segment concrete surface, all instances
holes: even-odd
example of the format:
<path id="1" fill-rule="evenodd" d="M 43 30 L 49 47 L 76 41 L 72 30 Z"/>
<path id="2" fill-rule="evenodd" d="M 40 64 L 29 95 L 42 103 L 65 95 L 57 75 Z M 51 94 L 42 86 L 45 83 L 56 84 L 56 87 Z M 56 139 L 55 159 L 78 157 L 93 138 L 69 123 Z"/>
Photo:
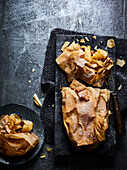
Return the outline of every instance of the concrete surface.
<path id="1" fill-rule="evenodd" d="M 9 103 L 19 103 L 24 104 L 30 107 L 40 114 L 40 109 L 33 104 L 33 94 L 37 93 L 40 98 L 42 90 L 40 84 L 40 80 L 43 68 L 47 43 L 50 36 L 50 32 L 55 28 L 61 28 L 78 31 L 103 35 L 110 35 L 122 38 L 127 38 L 127 1 L 125 0 L 87 0 L 12 0 L 0 0 L 0 106 Z M 24 165 L 17 167 L 9 167 L 11 169 L 18 169 L 37 170 L 44 169 L 48 170 L 53 169 L 61 169 L 59 170 L 70 169 L 77 170 L 82 169 L 93 170 L 91 169 L 99 170 L 103 169 L 116 170 L 122 170 L 127 169 L 127 148 L 126 144 L 121 142 L 127 140 L 127 135 L 118 140 L 118 153 L 116 157 L 112 158 L 105 158 L 84 160 L 83 157 L 78 159 L 76 157 L 58 158 L 54 158 L 53 151 L 50 153 L 46 153 L 46 159 L 39 159 L 40 154 L 32 161 Z M 6 166 L 0 164 L 0 170 L 7 168 Z M 42 153 L 45 148 L 43 147 L 40 153 Z M 34 67 L 35 72 L 31 72 Z M 30 79 L 32 83 L 28 83 Z"/>

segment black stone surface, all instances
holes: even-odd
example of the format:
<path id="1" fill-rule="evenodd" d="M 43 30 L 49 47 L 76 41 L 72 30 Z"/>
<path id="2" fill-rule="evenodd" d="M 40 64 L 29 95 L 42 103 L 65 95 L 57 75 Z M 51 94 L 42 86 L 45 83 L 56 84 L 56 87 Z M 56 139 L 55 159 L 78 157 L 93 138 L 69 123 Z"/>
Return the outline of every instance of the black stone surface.
<path id="1" fill-rule="evenodd" d="M 127 38 L 127 4 L 126 0 L 88 0 L 90 1 L 84 0 L 44 0 L 0 0 L 0 106 L 9 103 L 14 103 L 25 104 L 40 114 L 40 109 L 33 104 L 33 94 L 36 92 L 41 99 L 42 90 L 40 84 L 40 80 L 42 72 L 46 48 L 51 30 L 58 27 L 78 31 L 102 35 L 109 35 L 121 38 Z M 34 159 L 28 163 L 17 167 L 8 167 L 0 164 L 0 170 L 7 169 L 14 169 L 23 170 L 21 169 L 36 170 L 44 169 L 48 170 L 53 169 L 59 170 L 70 169 L 77 170 L 81 169 L 100 170 L 104 169 L 115 170 L 127 170 L 127 135 L 126 135 L 118 139 L 117 146 L 117 155 L 113 158 L 110 159 L 106 158 L 101 158 L 87 159 L 83 157 L 72 156 L 68 157 L 55 157 L 52 150 L 49 154 L 45 150 L 45 146 L 42 148 L 40 153 L 45 152 L 47 157 L 44 159 L 40 159 L 39 155 Z M 125 123 L 125 127 L 127 127 L 127 121 L 124 115 Z M 31 72 L 33 68 L 35 68 L 35 72 Z M 28 83 L 30 79 L 32 83 Z"/>

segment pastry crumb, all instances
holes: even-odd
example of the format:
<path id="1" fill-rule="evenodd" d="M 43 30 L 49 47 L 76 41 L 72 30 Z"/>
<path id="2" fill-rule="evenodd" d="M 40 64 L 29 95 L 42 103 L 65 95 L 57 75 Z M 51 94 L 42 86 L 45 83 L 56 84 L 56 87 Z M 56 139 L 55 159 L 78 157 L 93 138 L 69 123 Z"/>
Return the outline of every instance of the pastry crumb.
<path id="1" fill-rule="evenodd" d="M 68 41 L 66 41 L 63 45 L 61 49 L 61 51 L 63 51 L 69 46 L 70 42 Z"/>
<path id="2" fill-rule="evenodd" d="M 54 107 L 54 104 L 52 104 L 52 107 Z"/>
<path id="3" fill-rule="evenodd" d="M 106 52 L 107 51 L 107 47 L 105 47 Z"/>
<path id="4" fill-rule="evenodd" d="M 96 36 L 94 34 L 93 39 L 95 39 L 96 41 Z"/>
<path id="5" fill-rule="evenodd" d="M 125 65 L 125 61 L 122 59 L 122 60 L 117 58 L 116 61 L 116 65 L 121 66 L 119 67 L 123 67 Z"/>
<path id="6" fill-rule="evenodd" d="M 52 150 L 52 148 L 45 146 L 47 147 L 45 147 L 47 152 L 51 152 Z"/>
<path id="7" fill-rule="evenodd" d="M 107 47 L 109 48 L 113 48 L 115 46 L 115 42 L 114 39 L 109 39 L 107 42 Z"/>
<path id="8" fill-rule="evenodd" d="M 120 84 L 120 86 L 118 88 L 119 92 L 121 90 L 122 86 L 122 84 Z"/>
<path id="9" fill-rule="evenodd" d="M 30 83 L 33 81 L 29 80 L 29 84 Z"/>
<path id="10" fill-rule="evenodd" d="M 85 43 L 85 40 L 82 38 L 80 41 L 80 43 Z"/>
<path id="11" fill-rule="evenodd" d="M 88 37 L 85 37 L 86 41 L 89 41 Z"/>
<path id="12" fill-rule="evenodd" d="M 32 72 L 35 72 L 35 69 L 32 69 Z"/>
<path id="13" fill-rule="evenodd" d="M 110 115 L 112 114 L 110 109 L 108 112 L 109 116 Z"/>
<path id="14" fill-rule="evenodd" d="M 37 106 L 42 106 L 42 105 L 39 98 L 38 98 L 37 94 L 34 94 L 33 97 L 34 101 Z"/>
<path id="15" fill-rule="evenodd" d="M 97 45 L 93 48 L 96 50 L 97 50 L 98 46 Z"/>
<path id="16" fill-rule="evenodd" d="M 45 158 L 46 157 L 45 153 L 42 153 L 40 157 L 41 158 Z"/>

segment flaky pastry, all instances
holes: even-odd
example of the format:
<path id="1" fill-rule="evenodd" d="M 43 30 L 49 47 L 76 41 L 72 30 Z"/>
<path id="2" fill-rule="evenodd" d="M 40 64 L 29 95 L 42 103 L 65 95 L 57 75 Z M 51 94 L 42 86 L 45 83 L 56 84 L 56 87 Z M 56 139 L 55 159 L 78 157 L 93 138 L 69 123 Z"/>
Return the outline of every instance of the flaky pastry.
<path id="1" fill-rule="evenodd" d="M 69 138 L 73 145 L 77 148 L 87 147 L 88 150 L 90 150 L 91 146 L 94 147 L 98 145 L 101 141 L 105 140 L 105 135 L 106 131 L 108 128 L 109 119 L 108 118 L 111 113 L 109 110 L 110 91 L 106 89 L 101 89 L 89 87 L 87 87 L 76 80 L 73 80 L 73 81 L 70 86 L 71 87 L 63 87 L 62 90 L 62 109 L 64 126 L 65 126 L 67 134 Z"/>
<path id="2" fill-rule="evenodd" d="M 33 133 L 29 133 L 33 128 L 33 124 L 31 121 L 25 120 L 21 120 L 19 116 L 15 114 L 11 114 L 9 117 L 9 115 L 5 115 L 1 116 L 0 121 L 0 152 L 4 154 L 4 155 L 11 156 L 17 156 L 26 154 L 30 149 L 34 148 L 39 141 L 38 137 Z"/>
<path id="3" fill-rule="evenodd" d="M 110 71 L 113 65 L 113 61 L 109 58 L 107 51 L 105 51 L 101 49 L 96 49 L 96 51 L 91 50 L 91 46 L 81 46 L 77 43 L 73 42 L 68 46 L 64 47 L 63 52 L 56 60 L 57 63 L 63 71 L 67 74 L 67 78 L 69 82 L 73 81 L 73 80 L 78 78 L 86 82 L 91 85 L 98 87 L 102 87 L 106 77 Z"/>

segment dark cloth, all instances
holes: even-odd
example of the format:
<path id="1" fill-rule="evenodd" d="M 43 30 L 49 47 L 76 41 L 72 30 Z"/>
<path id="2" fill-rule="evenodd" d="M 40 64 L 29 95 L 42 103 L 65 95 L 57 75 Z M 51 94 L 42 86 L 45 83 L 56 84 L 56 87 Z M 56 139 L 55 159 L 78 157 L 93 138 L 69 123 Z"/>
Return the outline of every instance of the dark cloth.
<path id="1" fill-rule="evenodd" d="M 55 112 L 54 107 L 52 107 L 55 101 L 55 70 L 56 64 L 55 60 L 56 56 L 56 36 L 57 34 L 61 34 L 65 35 L 67 34 L 72 35 L 76 34 L 77 35 L 87 35 L 89 34 L 77 32 L 65 30 L 57 28 L 52 31 L 50 37 L 47 47 L 46 55 L 45 60 L 42 77 L 41 79 L 42 87 L 43 90 L 47 91 L 46 95 L 41 112 L 41 116 L 40 114 L 44 127 L 45 131 L 45 142 L 52 145 L 54 144 L 54 118 Z M 116 92 L 118 93 L 118 97 L 121 111 L 124 112 L 126 111 L 127 107 L 127 82 L 127 67 L 120 68 L 119 66 L 116 66 L 117 70 L 116 75 Z M 116 39 L 116 58 L 123 58 L 126 62 L 127 50 L 127 40 L 123 39 Z M 120 91 L 117 90 L 121 83 L 122 85 L 122 87 Z M 124 75 L 124 79 L 123 77 Z"/>

